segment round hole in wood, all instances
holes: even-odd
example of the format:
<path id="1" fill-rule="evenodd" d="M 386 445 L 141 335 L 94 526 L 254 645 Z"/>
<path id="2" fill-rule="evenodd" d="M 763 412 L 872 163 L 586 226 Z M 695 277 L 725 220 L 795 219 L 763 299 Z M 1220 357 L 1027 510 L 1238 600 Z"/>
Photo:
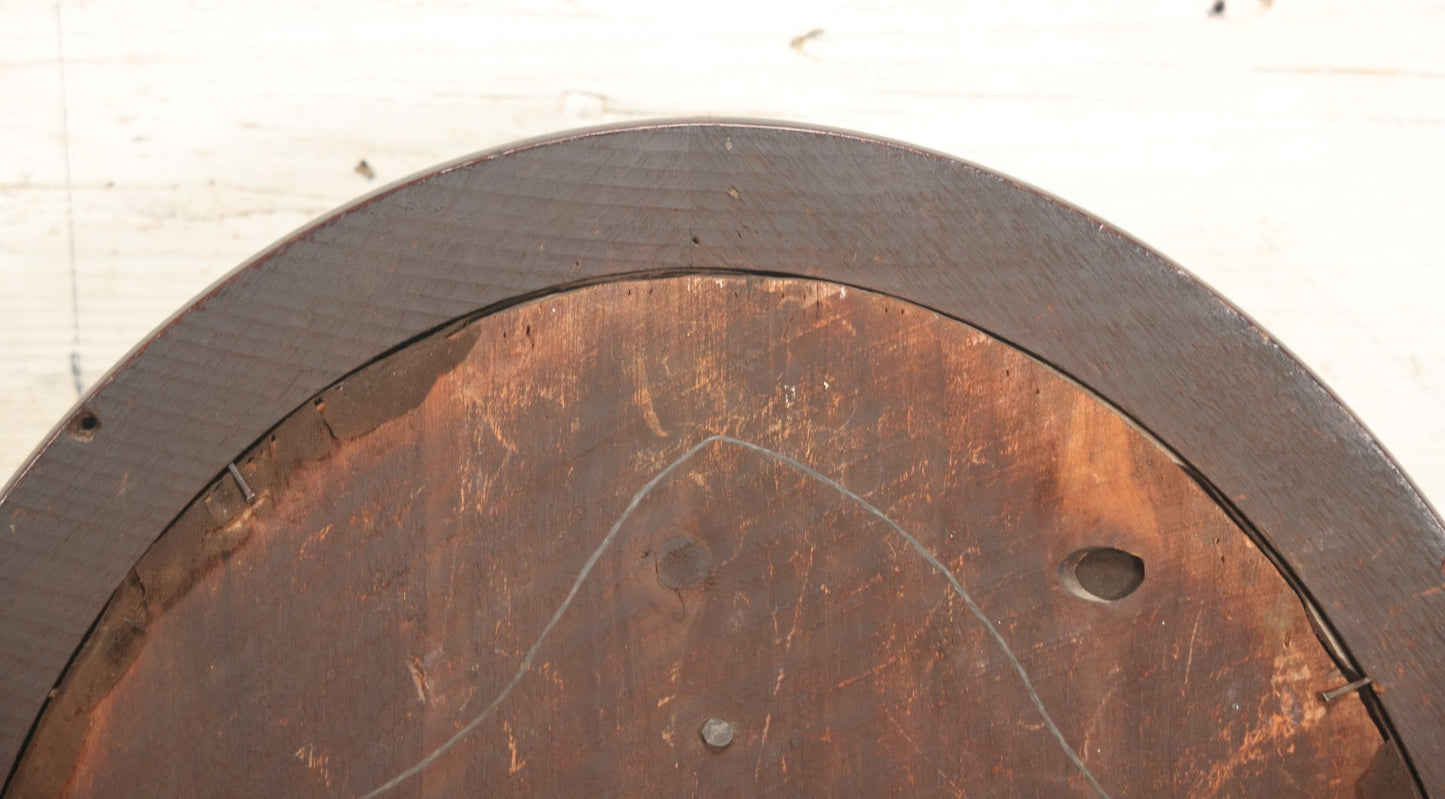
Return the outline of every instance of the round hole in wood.
<path id="1" fill-rule="evenodd" d="M 92 411 L 88 409 L 82 409 L 71 421 L 68 427 L 68 434 L 73 438 L 80 441 L 90 441 L 101 426 L 99 417 Z"/>
<path id="2" fill-rule="evenodd" d="M 1115 602 L 1132 594 L 1142 585 L 1145 575 L 1145 566 L 1142 558 L 1123 550 L 1111 547 L 1090 547 L 1071 554 L 1060 566 L 1060 576 L 1066 588 L 1080 598 L 1103 602 Z"/>

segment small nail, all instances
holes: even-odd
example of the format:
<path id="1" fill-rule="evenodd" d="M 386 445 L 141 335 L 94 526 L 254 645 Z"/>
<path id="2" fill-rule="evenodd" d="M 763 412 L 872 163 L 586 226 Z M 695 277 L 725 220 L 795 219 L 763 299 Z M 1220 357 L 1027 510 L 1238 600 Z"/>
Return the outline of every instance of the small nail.
<path id="1" fill-rule="evenodd" d="M 1332 690 L 1321 692 L 1320 696 L 1324 702 L 1329 703 L 1341 697 L 1358 690 L 1372 683 L 1372 679 L 1368 677 L 1364 677 Z"/>
<path id="2" fill-rule="evenodd" d="M 255 494 L 243 478 L 239 470 L 234 462 L 227 465 L 227 469 L 238 485 L 246 502 L 250 502 L 254 500 Z"/>

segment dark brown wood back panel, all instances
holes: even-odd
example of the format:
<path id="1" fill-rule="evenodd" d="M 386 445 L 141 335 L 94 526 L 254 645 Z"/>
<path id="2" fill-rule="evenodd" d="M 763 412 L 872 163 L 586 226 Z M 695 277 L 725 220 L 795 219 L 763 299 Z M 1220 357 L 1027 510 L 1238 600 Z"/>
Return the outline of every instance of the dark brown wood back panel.
<path id="1" fill-rule="evenodd" d="M 816 277 L 905 299 L 976 326 L 1042 359 L 1115 405 L 1201 475 L 1303 591 L 1314 598 L 1361 673 L 1366 674 L 1428 791 L 1445 794 L 1445 712 L 1438 687 L 1445 655 L 1445 537 L 1433 512 L 1358 422 L 1293 358 L 1247 319 L 1173 265 L 1107 225 L 1024 186 L 960 161 L 854 135 L 765 124 L 708 121 L 588 132 L 485 154 L 394 186 L 301 231 L 236 271 L 146 342 L 99 385 L 7 489 L 0 507 L 0 762 L 14 758 L 52 686 L 116 587 L 165 527 L 231 459 L 302 402 L 374 357 L 460 315 L 568 285 L 635 274 L 703 269 Z"/>
<path id="2" fill-rule="evenodd" d="M 384 785 L 413 796 L 942 795 L 1226 796 L 1351 795 L 1383 741 L 1357 694 L 1328 703 L 1319 694 L 1347 681 L 1315 636 L 1300 600 L 1266 557 L 1180 465 L 1105 404 L 1012 347 L 918 306 L 829 282 L 699 276 L 606 284 L 552 296 L 439 334 L 382 360 L 306 404 L 236 464 L 253 501 L 228 472 L 142 557 L 49 706 L 12 787 L 17 795 L 362 795 Z M 731 743 L 710 749 L 698 732 L 713 717 L 732 729 Z"/>

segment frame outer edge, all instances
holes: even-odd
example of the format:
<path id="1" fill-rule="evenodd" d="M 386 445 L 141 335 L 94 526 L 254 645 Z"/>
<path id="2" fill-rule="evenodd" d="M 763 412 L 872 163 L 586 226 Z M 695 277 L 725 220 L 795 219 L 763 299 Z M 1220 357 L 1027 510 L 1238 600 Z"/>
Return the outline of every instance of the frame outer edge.
<path id="1" fill-rule="evenodd" d="M 1249 520 L 1316 600 L 1376 688 L 1429 794 L 1445 795 L 1445 713 L 1438 686 L 1445 657 L 1444 531 L 1434 511 L 1364 427 L 1304 366 L 1245 316 L 1178 267 L 1099 220 L 1020 183 L 946 156 L 845 132 L 765 122 L 698 120 L 582 131 L 470 156 L 380 190 L 294 233 L 224 277 L 127 355 L 77 406 L 97 413 L 103 425 L 90 442 L 71 439 L 58 425 L 0 496 L 0 761 L 13 762 L 48 693 L 117 584 L 172 519 L 234 456 L 309 397 L 373 358 L 460 315 L 549 287 L 661 270 L 710 269 L 779 273 L 829 280 L 895 296 L 976 326 L 1042 359 L 1118 407 L 1206 477 Z"/>

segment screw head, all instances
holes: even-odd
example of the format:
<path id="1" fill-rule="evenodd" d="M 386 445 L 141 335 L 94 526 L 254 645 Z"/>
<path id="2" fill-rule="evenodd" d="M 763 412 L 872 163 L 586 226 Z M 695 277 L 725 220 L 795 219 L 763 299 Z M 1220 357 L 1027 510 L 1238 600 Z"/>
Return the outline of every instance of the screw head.
<path id="1" fill-rule="evenodd" d="M 709 718 L 704 722 L 699 731 L 700 736 L 706 745 L 715 749 L 722 749 L 727 747 L 732 741 L 734 734 L 733 726 L 727 721 L 719 718 Z"/>

